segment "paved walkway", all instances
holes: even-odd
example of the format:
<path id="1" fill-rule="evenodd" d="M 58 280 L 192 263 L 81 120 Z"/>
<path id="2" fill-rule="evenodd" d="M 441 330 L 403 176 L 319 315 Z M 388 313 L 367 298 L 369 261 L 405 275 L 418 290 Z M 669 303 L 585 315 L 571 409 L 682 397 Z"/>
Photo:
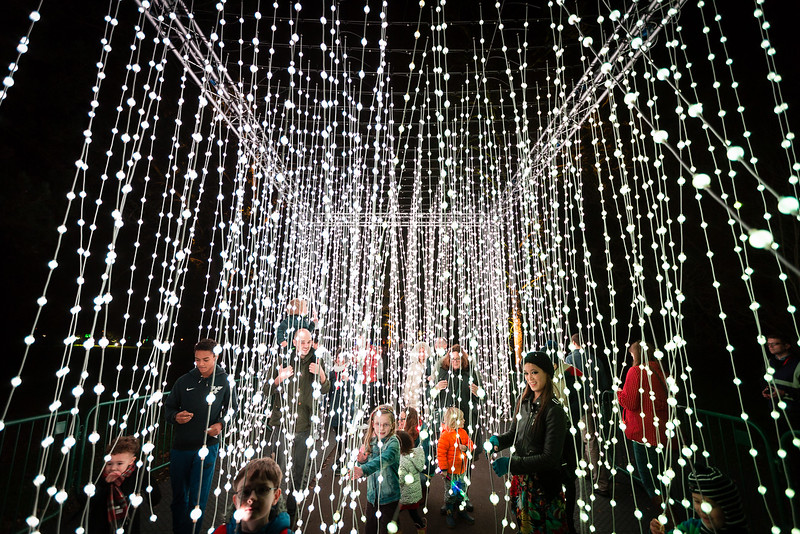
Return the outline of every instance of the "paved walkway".
<path id="1" fill-rule="evenodd" d="M 598 496 L 592 501 L 588 501 L 585 510 L 587 522 L 582 524 L 576 509 L 576 524 L 581 534 L 590 534 L 589 522 L 595 526 L 595 533 L 637 534 L 648 531 L 647 524 L 656 514 L 640 487 L 634 483 L 637 501 L 642 508 L 642 520 L 638 522 L 634 515 L 633 497 L 630 478 L 619 474 L 614 489 L 614 506 L 609 498 Z M 473 485 L 470 490 L 470 497 L 475 507 L 474 516 L 477 522 L 473 527 L 460 522 L 457 527 L 458 531 L 481 533 L 508 533 L 515 532 L 509 527 L 503 527 L 503 520 L 511 522 L 514 517 L 512 509 L 504 499 L 505 491 L 502 480 L 494 475 L 485 458 L 477 462 L 473 474 Z M 324 531 L 329 532 L 335 512 L 339 512 L 345 527 L 338 532 L 362 531 L 360 527 L 354 525 L 352 509 L 346 507 L 350 498 L 341 497 L 343 486 L 329 467 L 323 473 L 319 483 L 320 490 L 318 494 L 313 494 L 301 505 L 300 524 L 296 532 L 317 533 L 323 531 L 320 527 L 325 523 Z M 448 531 L 444 517 L 438 512 L 443 503 L 443 487 L 441 477 L 434 477 L 428 494 L 427 509 L 428 533 L 433 534 Z M 171 533 L 171 515 L 169 506 L 171 495 L 168 480 L 161 483 L 163 498 L 156 510 L 158 520 L 155 524 L 143 525 L 143 532 Z M 204 525 L 206 529 L 223 523 L 230 513 L 227 495 L 223 490 L 219 497 L 211 496 L 206 511 Z M 400 532 L 408 534 L 417 532 L 407 512 L 402 512 L 398 520 Z M 362 483 L 358 511 L 359 515 L 365 507 L 366 483 Z M 492 505 L 489 498 L 493 491 L 501 497 L 498 506 Z M 330 495 L 335 495 L 334 501 L 330 501 Z M 340 502 L 344 508 L 335 506 Z"/>
<path id="2" fill-rule="evenodd" d="M 652 506 L 640 486 L 632 481 L 623 471 L 615 477 L 612 499 L 600 496 L 587 497 L 583 510 L 584 522 L 580 520 L 580 508 L 575 511 L 576 526 L 581 534 L 598 533 L 632 534 L 647 533 L 649 521 L 659 513 Z M 361 526 L 355 524 L 353 510 L 349 509 L 350 498 L 344 495 L 345 484 L 327 465 L 321 472 L 318 484 L 319 492 L 314 492 L 301 504 L 297 532 L 308 533 L 331 532 L 334 514 L 338 513 L 344 526 L 337 532 L 361 532 Z M 471 526 L 461 522 L 457 526 L 458 531 L 481 533 L 515 533 L 508 524 L 514 520 L 513 508 L 505 500 L 504 481 L 494 475 L 485 457 L 476 462 L 469 494 L 475 508 L 474 515 L 477 524 Z M 154 524 L 143 518 L 142 533 L 171 533 L 171 492 L 167 472 L 159 475 L 162 499 L 155 509 L 157 520 Z M 433 478 L 427 499 L 427 510 L 428 533 L 433 534 L 448 531 L 445 521 L 439 510 L 443 503 L 443 479 L 438 476 Z M 230 496 L 222 489 L 215 497 L 213 488 L 204 517 L 203 532 L 226 521 L 230 514 Z M 41 530 L 44 534 L 75 532 L 74 518 L 63 523 L 60 528 L 53 522 L 45 524 Z M 407 512 L 402 512 L 398 521 L 401 533 L 415 534 L 416 530 Z M 365 509 L 366 483 L 361 483 L 356 513 L 360 515 Z M 625 465 L 624 447 L 617 447 L 617 464 Z M 642 510 L 641 521 L 635 518 L 634 497 Z M 494 492 L 501 498 L 496 506 L 491 503 L 490 496 Z M 577 498 L 581 498 L 581 487 L 579 482 Z M 219 480 L 219 461 L 215 480 Z"/>

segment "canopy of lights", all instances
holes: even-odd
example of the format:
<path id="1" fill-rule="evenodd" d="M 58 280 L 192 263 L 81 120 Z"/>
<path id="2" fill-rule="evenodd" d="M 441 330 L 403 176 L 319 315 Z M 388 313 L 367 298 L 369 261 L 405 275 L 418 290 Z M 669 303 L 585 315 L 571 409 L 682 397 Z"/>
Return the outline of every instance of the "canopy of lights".
<path id="1" fill-rule="evenodd" d="M 726 2 L 670 0 L 577 3 L 558 0 L 533 5 L 427 0 L 401 7 L 394 2 L 203 2 L 126 0 L 111 3 L 95 58 L 74 58 L 97 66 L 96 83 L 87 89 L 87 116 L 57 248 L 50 262 L 51 278 L 67 269 L 75 302 L 63 315 L 63 344 L 50 413 L 71 412 L 64 433 L 51 433 L 40 443 L 40 473 L 31 481 L 37 494 L 26 523 L 36 532 L 46 511 L 58 510 L 69 497 L 63 483 L 83 438 L 90 443 L 83 489 L 91 493 L 106 445 L 122 433 L 140 437 L 144 467 L 152 465 L 158 436 L 166 430 L 162 415 L 169 365 L 191 357 L 173 350 L 189 304 L 202 312 L 195 336 L 220 342 L 220 363 L 236 381 L 240 408 L 228 424 L 211 498 L 229 502 L 232 476 L 265 447 L 265 384 L 285 353 L 274 336 L 291 300 L 305 299 L 328 367 L 340 353 L 356 361 L 378 349 L 386 362 L 382 399 L 399 407 L 412 350 L 418 342 L 458 341 L 483 379 L 483 437 L 507 427 L 523 384 L 518 363 L 526 351 L 548 346 L 555 359 L 565 356 L 570 335 L 579 332 L 596 357 L 606 359 L 618 387 L 632 331 L 652 347 L 668 376 L 671 434 L 680 442 L 658 482 L 664 491 L 708 454 L 695 407 L 683 308 L 691 278 L 702 272 L 717 300 L 706 303 L 727 333 L 731 309 L 750 309 L 758 344 L 766 346 L 757 296 L 759 274 L 782 284 L 786 322 L 798 332 L 790 285 L 800 272 L 786 257 L 774 225 L 798 225 L 798 160 L 770 31 L 768 7 L 760 0 L 745 5 L 747 29 L 727 25 Z M 356 532 L 362 523 L 357 480 L 313 476 L 308 490 L 300 493 L 298 531 Z M 14 104 L 16 70 L 26 68 L 24 52 L 36 39 L 37 12 L 2 85 L 0 108 Z M 354 451 L 364 438 L 363 415 L 372 409 L 357 389 L 348 400 L 354 414 L 341 436 Z M 132 397 L 147 401 L 120 405 L 119 418 L 90 420 L 81 437 L 75 422 L 97 403 Z M 503 479 L 497 479 L 488 503 L 506 532 L 516 528 Z M 751 300 L 730 302 L 716 275 L 722 269 L 736 271 Z M 27 359 L 15 378 L 2 417 L 6 421 L 33 362 Z M 760 506 L 797 501 L 790 484 L 782 495 L 760 485 Z M 758 60 L 744 66 L 730 51 L 732 39 L 743 39 Z M 752 114 L 742 93 L 749 85 L 759 91 L 764 113 Z M 773 434 L 786 418 L 784 402 L 772 403 Z M 579 499 L 581 523 L 592 526 L 592 500 Z M 611 470 L 618 444 L 616 436 L 603 443 Z M 154 521 L 144 476 L 140 509 Z M 324 430 L 331 415 L 320 401 L 315 421 Z M 740 386 L 733 345 L 726 340 L 736 389 Z M 763 175 L 759 149 L 770 152 L 769 177 Z M 332 469 L 346 470 L 353 460 L 345 454 Z M 49 277 L 37 304 L 48 307 Z M 607 426 L 618 429 L 621 415 L 616 407 Z M 102 361 L 101 379 L 86 370 Z M 723 249 L 737 261 L 716 262 Z M 740 397 L 729 400 L 748 419 Z M 37 343 L 35 323 L 25 344 Z M 312 454 L 313 474 L 324 460 Z"/>

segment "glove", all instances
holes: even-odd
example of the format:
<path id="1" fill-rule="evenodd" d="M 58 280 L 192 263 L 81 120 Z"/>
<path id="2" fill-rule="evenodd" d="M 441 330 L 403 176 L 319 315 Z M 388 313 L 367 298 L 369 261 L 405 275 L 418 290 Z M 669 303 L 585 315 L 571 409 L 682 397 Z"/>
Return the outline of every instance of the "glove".
<path id="1" fill-rule="evenodd" d="M 510 458 L 506 457 L 501 457 L 496 460 L 492 463 L 492 467 L 495 473 L 498 477 L 502 477 L 508 473 Z"/>
<path id="2" fill-rule="evenodd" d="M 499 439 L 497 435 L 492 435 L 488 440 L 493 446 L 495 451 L 499 451 L 500 449 L 500 444 Z"/>

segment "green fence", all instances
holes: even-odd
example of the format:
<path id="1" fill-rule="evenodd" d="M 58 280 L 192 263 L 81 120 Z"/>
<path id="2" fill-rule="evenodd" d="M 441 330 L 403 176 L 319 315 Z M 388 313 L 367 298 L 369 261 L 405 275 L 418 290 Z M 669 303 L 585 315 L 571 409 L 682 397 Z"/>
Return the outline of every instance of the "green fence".
<path id="1" fill-rule="evenodd" d="M 709 463 L 718 468 L 737 482 L 751 527 L 755 525 L 762 525 L 766 527 L 772 523 L 782 528 L 782 532 L 789 532 L 796 522 L 792 520 L 791 503 L 785 494 L 787 473 L 783 469 L 783 464 L 777 460 L 777 444 L 769 441 L 762 430 L 755 424 L 737 417 L 704 410 L 696 410 L 696 420 L 703 425 L 699 428 L 703 437 L 702 447 L 709 455 Z M 698 436 L 694 436 L 694 441 L 699 447 Z M 758 451 L 754 457 L 751 450 Z M 763 497 L 759 489 L 766 492 Z"/>
<path id="2" fill-rule="evenodd" d="M 80 490 L 77 485 L 88 479 L 89 463 L 93 457 L 98 462 L 107 446 L 120 432 L 120 423 L 126 420 L 126 414 L 141 414 L 146 408 L 150 395 L 101 403 L 82 416 L 74 417 L 67 411 L 7 422 L 0 435 L 0 532 L 27 532 L 25 520 L 34 510 L 35 491 L 32 483 L 41 465 L 45 466 L 43 487 L 55 486 L 73 493 Z M 770 518 L 787 533 L 798 523 L 797 496 L 790 500 L 786 495 L 787 479 L 796 491 L 800 477 L 797 463 L 800 450 L 794 441 L 800 439 L 800 431 L 788 432 L 781 436 L 780 447 L 788 453 L 784 462 L 777 455 L 778 443 L 771 443 L 757 425 L 741 418 L 698 409 L 693 418 L 684 420 L 683 433 L 709 454 L 709 461 L 737 481 L 751 526 L 769 524 Z M 151 472 L 165 468 L 169 461 L 169 449 L 172 437 L 172 426 L 155 421 L 151 432 L 155 436 Z M 42 463 L 43 455 L 49 454 L 64 458 L 60 450 L 64 437 L 73 434 L 77 442 L 66 466 L 52 460 Z M 44 503 L 36 508 L 37 515 L 43 522 L 54 519 L 61 511 L 45 494 Z M 94 456 L 86 433 L 96 428 L 99 434 Z M 56 440 L 46 449 L 42 447 L 42 442 L 49 435 Z M 758 486 L 766 488 L 766 499 L 770 504 L 768 512 Z M 94 422 L 116 421 L 114 426 Z M 759 451 L 755 458 L 750 453 L 751 448 Z"/>
<path id="3" fill-rule="evenodd" d="M 107 446 L 121 433 L 120 424 L 133 416 L 144 412 L 151 395 L 99 403 L 84 415 L 72 416 L 70 410 L 7 422 L 0 434 L 0 528 L 0 532 L 27 532 L 26 518 L 35 511 L 42 523 L 53 520 L 62 511 L 42 490 L 36 503 L 36 489 L 32 483 L 39 474 L 44 475 L 43 490 L 52 486 L 67 491 L 70 496 L 83 489 L 78 486 L 87 480 L 92 458 L 99 466 Z M 155 422 L 152 426 L 153 444 L 151 472 L 156 472 L 169 464 L 169 450 L 172 438 L 172 425 Z M 61 448 L 64 438 L 69 435 L 74 436 L 76 442 L 69 456 L 62 455 Z M 94 446 L 89 440 L 89 435 L 96 428 L 99 435 Z M 43 448 L 42 441 L 50 435 L 55 440 L 49 447 Z M 69 466 L 58 462 L 55 458 L 68 458 Z M 114 426 L 107 425 L 107 421 L 116 421 Z M 40 466 L 44 466 L 45 472 L 39 473 Z M 44 454 L 50 454 L 51 458 L 45 459 Z M 95 424 L 100 420 L 105 424 Z"/>
<path id="4" fill-rule="evenodd" d="M 685 407 L 678 407 L 678 417 L 681 422 L 681 432 L 686 444 L 694 443 L 698 448 L 698 452 L 707 454 L 707 462 L 731 477 L 738 485 L 747 517 L 753 532 L 767 532 L 772 524 L 780 527 L 781 532 L 790 533 L 793 527 L 800 525 L 800 515 L 798 511 L 798 495 L 790 499 L 785 492 L 788 486 L 798 492 L 800 480 L 800 450 L 793 439 L 800 439 L 800 431 L 785 433 L 780 439 L 780 448 L 788 453 L 784 462 L 777 453 L 779 449 L 778 439 L 769 440 L 758 425 L 738 417 L 700 409 L 691 412 Z M 683 489 L 677 490 L 671 497 L 681 499 L 684 495 L 678 495 Z M 680 480 L 677 488 L 685 488 L 685 480 Z M 622 473 L 626 472 L 624 465 L 617 467 Z M 614 402 L 610 394 L 604 401 Z M 751 450 L 758 451 L 754 457 Z"/>

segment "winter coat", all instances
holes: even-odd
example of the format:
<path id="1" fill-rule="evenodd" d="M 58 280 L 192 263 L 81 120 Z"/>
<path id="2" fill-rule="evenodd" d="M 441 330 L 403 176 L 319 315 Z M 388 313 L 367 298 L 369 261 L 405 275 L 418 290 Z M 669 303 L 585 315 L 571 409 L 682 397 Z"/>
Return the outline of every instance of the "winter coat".
<path id="1" fill-rule="evenodd" d="M 399 467 L 400 461 L 400 450 L 399 439 L 393 435 L 384 441 L 382 447 L 378 447 L 378 438 L 372 438 L 370 445 L 370 453 L 365 463 L 358 463 L 367 479 L 367 500 L 374 505 L 379 506 L 396 502 L 400 499 Z M 382 475 L 382 481 L 377 480 Z"/>
<path id="2" fill-rule="evenodd" d="M 145 489 L 149 484 L 145 473 L 145 479 L 140 482 L 137 492 L 137 480 L 141 474 L 137 467 L 123 482 L 120 489 L 129 502 L 128 513 L 124 523 L 117 525 L 125 528 L 125 533 L 138 534 L 142 531 L 140 525 L 143 514 L 149 524 L 148 518 L 150 506 L 155 508 L 161 500 L 161 494 L 158 484 L 153 481 L 152 491 L 148 494 Z M 88 528 L 87 532 L 101 534 L 110 534 L 116 532 L 109 521 L 108 516 L 108 504 L 110 489 L 110 485 L 101 474 L 101 476 L 95 487 L 95 494 L 89 499 Z M 139 493 L 144 500 L 138 509 L 131 505 L 129 496 L 134 493 Z M 81 492 L 81 501 L 85 502 L 86 495 Z"/>
<path id="3" fill-rule="evenodd" d="M 464 474 L 469 463 L 466 452 L 474 450 L 474 444 L 467 434 L 467 432 L 462 428 L 457 430 L 447 429 L 443 430 L 438 442 L 437 453 L 439 467 L 442 472 L 450 474 Z M 466 445 L 468 451 L 462 451 L 459 445 Z"/>
<path id="4" fill-rule="evenodd" d="M 273 514 L 270 514 L 270 520 L 263 528 L 258 530 L 255 534 L 292 534 L 290 527 L 290 517 L 287 512 L 282 512 L 272 517 Z M 237 534 L 237 524 L 235 518 L 232 517 L 228 523 L 220 526 L 215 530 L 213 534 Z"/>
<path id="5" fill-rule="evenodd" d="M 316 325 L 312 320 L 305 316 L 294 314 L 284 318 L 278 327 L 276 336 L 278 345 L 285 340 L 291 349 L 294 336 L 299 329 L 305 329 L 313 334 Z"/>
<path id="6" fill-rule="evenodd" d="M 457 407 L 464 413 L 465 427 L 473 432 L 477 429 L 479 418 L 479 413 L 485 397 L 474 396 L 469 388 L 472 383 L 482 387 L 482 380 L 473 365 L 467 369 L 452 370 L 441 368 L 437 382 L 443 380 L 448 382 L 447 388 L 441 391 L 433 388 L 431 393 L 437 396 L 437 403 L 442 411 L 451 406 Z"/>
<path id="7" fill-rule="evenodd" d="M 400 504 L 413 504 L 419 502 L 422 498 L 422 492 L 420 474 L 425 468 L 425 459 L 422 446 L 414 448 L 410 454 L 401 455 L 398 473 L 399 478 L 401 495 L 400 500 Z"/>

